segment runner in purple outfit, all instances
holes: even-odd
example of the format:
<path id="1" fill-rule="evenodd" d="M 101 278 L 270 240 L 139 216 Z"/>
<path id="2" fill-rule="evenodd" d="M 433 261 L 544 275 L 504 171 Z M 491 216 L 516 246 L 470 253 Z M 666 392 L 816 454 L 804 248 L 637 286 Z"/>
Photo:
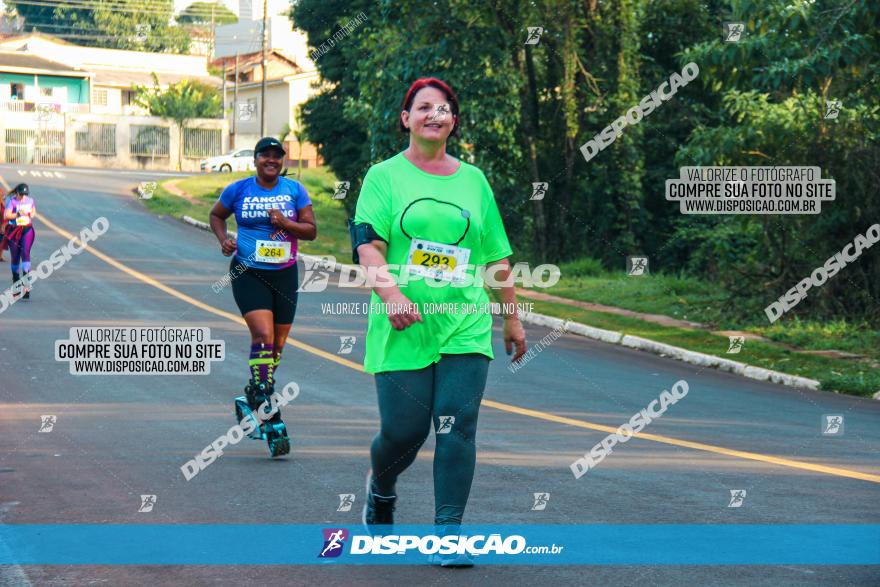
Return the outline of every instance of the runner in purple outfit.
<path id="1" fill-rule="evenodd" d="M 35 239 L 35 233 L 32 222 L 36 212 L 36 207 L 33 198 L 29 197 L 29 186 L 23 183 L 16 186 L 13 191 L 14 196 L 9 201 L 4 210 L 3 218 L 8 221 L 12 229 L 6 231 L 11 258 L 11 268 L 13 279 L 13 292 L 16 293 L 22 286 L 24 292 L 23 299 L 30 299 L 30 290 L 27 286 L 27 277 L 31 267 L 30 253 Z"/>

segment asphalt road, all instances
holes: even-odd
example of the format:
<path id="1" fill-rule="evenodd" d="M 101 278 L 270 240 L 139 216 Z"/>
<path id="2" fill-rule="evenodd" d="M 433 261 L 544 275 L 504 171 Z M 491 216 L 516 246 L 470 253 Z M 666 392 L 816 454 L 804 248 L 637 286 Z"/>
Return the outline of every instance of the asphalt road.
<path id="1" fill-rule="evenodd" d="M 77 233 L 103 215 L 111 228 L 84 252 L 35 285 L 32 300 L 18 302 L 0 315 L 0 521 L 9 524 L 249 524 L 358 524 L 370 442 L 378 423 L 372 377 L 360 371 L 366 316 L 322 314 L 321 303 L 367 301 L 366 289 L 340 289 L 332 282 L 325 292 L 303 293 L 291 337 L 302 344 L 288 345 L 277 379 L 296 382 L 303 391 L 284 415 L 294 434 L 290 456 L 270 461 L 264 444 L 245 440 L 187 483 L 178 467 L 232 425 L 232 398 L 244 386 L 249 341 L 228 288 L 216 294 L 210 287 L 229 267 L 211 234 L 147 212 L 130 191 L 138 181 L 158 179 L 155 174 L 0 165 L 0 176 L 9 184 L 28 181 L 39 210 L 33 260 L 43 260 L 68 240 L 58 232 Z M 516 373 L 509 372 L 496 320 L 495 352 L 480 418 L 477 471 L 465 520 L 475 524 L 880 524 L 880 402 L 767 384 L 569 335 L 561 336 Z M 880 585 L 879 567 L 810 565 L 736 566 L 595 565 L 587 566 L 484 566 L 458 571 L 419 566 L 25 566 L 0 566 L 0 585 L 212 585 L 265 584 L 378 585 L 382 584 L 581 585 Z M 164 326 L 210 327 L 212 338 L 225 340 L 227 358 L 204 376 L 74 376 L 54 355 L 55 340 L 66 339 L 72 326 Z M 652 437 L 631 439 L 581 479 L 575 479 L 568 466 L 608 434 L 601 426 L 618 427 L 681 378 L 688 382 L 689 394 L 643 431 Z M 432 437 L 399 483 L 397 521 L 428 524 L 432 517 Z M 842 436 L 823 436 L 820 426 L 825 414 L 842 414 L 846 423 Z M 338 512 L 339 493 L 356 495 L 352 511 Z M 158 496 L 152 512 L 138 512 L 142 493 Z M 546 510 L 534 511 L 534 492 L 550 493 Z M 358 337 L 351 354 L 339 354 L 341 337 Z M 730 490 L 747 490 L 741 507 L 730 507 Z M 39 433 L 42 415 L 56 416 L 52 432 Z M 530 342 L 547 335 L 547 329 L 526 327 Z M 0 264 L 0 286 L 9 287 L 8 264 Z M 272 540 L 242 535 L 241 541 Z"/>

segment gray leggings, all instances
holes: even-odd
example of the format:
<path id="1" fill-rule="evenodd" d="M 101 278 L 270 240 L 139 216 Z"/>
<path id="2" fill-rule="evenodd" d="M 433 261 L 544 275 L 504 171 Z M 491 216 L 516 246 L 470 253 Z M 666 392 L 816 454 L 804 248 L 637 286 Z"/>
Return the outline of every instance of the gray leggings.
<path id="1" fill-rule="evenodd" d="M 412 463 L 433 426 L 436 432 L 436 448 L 433 466 L 436 525 L 460 525 L 472 483 L 476 458 L 475 437 L 479 407 L 487 379 L 489 358 L 480 354 L 442 355 L 438 362 L 420 370 L 391 371 L 375 374 L 381 425 L 380 431 L 373 440 L 371 450 L 374 491 L 380 495 L 394 495 L 397 477 Z"/>

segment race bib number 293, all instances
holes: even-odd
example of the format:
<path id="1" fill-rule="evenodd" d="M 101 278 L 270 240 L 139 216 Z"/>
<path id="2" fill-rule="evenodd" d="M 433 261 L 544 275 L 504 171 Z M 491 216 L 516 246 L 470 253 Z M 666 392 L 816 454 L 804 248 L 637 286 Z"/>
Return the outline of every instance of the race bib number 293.
<path id="1" fill-rule="evenodd" d="M 441 280 L 455 283 L 463 281 L 470 254 L 470 249 L 456 246 L 413 238 L 407 261 L 408 269 L 410 273 Z"/>

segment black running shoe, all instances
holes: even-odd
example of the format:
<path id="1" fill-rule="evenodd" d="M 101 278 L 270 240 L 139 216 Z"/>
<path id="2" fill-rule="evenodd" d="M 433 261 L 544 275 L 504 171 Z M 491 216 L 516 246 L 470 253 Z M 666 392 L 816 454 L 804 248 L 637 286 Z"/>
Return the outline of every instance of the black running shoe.
<path id="1" fill-rule="evenodd" d="M 368 471 L 366 482 L 366 492 L 365 503 L 362 514 L 362 520 L 368 532 L 373 535 L 371 527 L 379 525 L 391 527 L 394 523 L 393 514 L 397 497 L 396 495 L 386 496 L 381 496 L 374 493 L 372 486 L 372 474 Z"/>

